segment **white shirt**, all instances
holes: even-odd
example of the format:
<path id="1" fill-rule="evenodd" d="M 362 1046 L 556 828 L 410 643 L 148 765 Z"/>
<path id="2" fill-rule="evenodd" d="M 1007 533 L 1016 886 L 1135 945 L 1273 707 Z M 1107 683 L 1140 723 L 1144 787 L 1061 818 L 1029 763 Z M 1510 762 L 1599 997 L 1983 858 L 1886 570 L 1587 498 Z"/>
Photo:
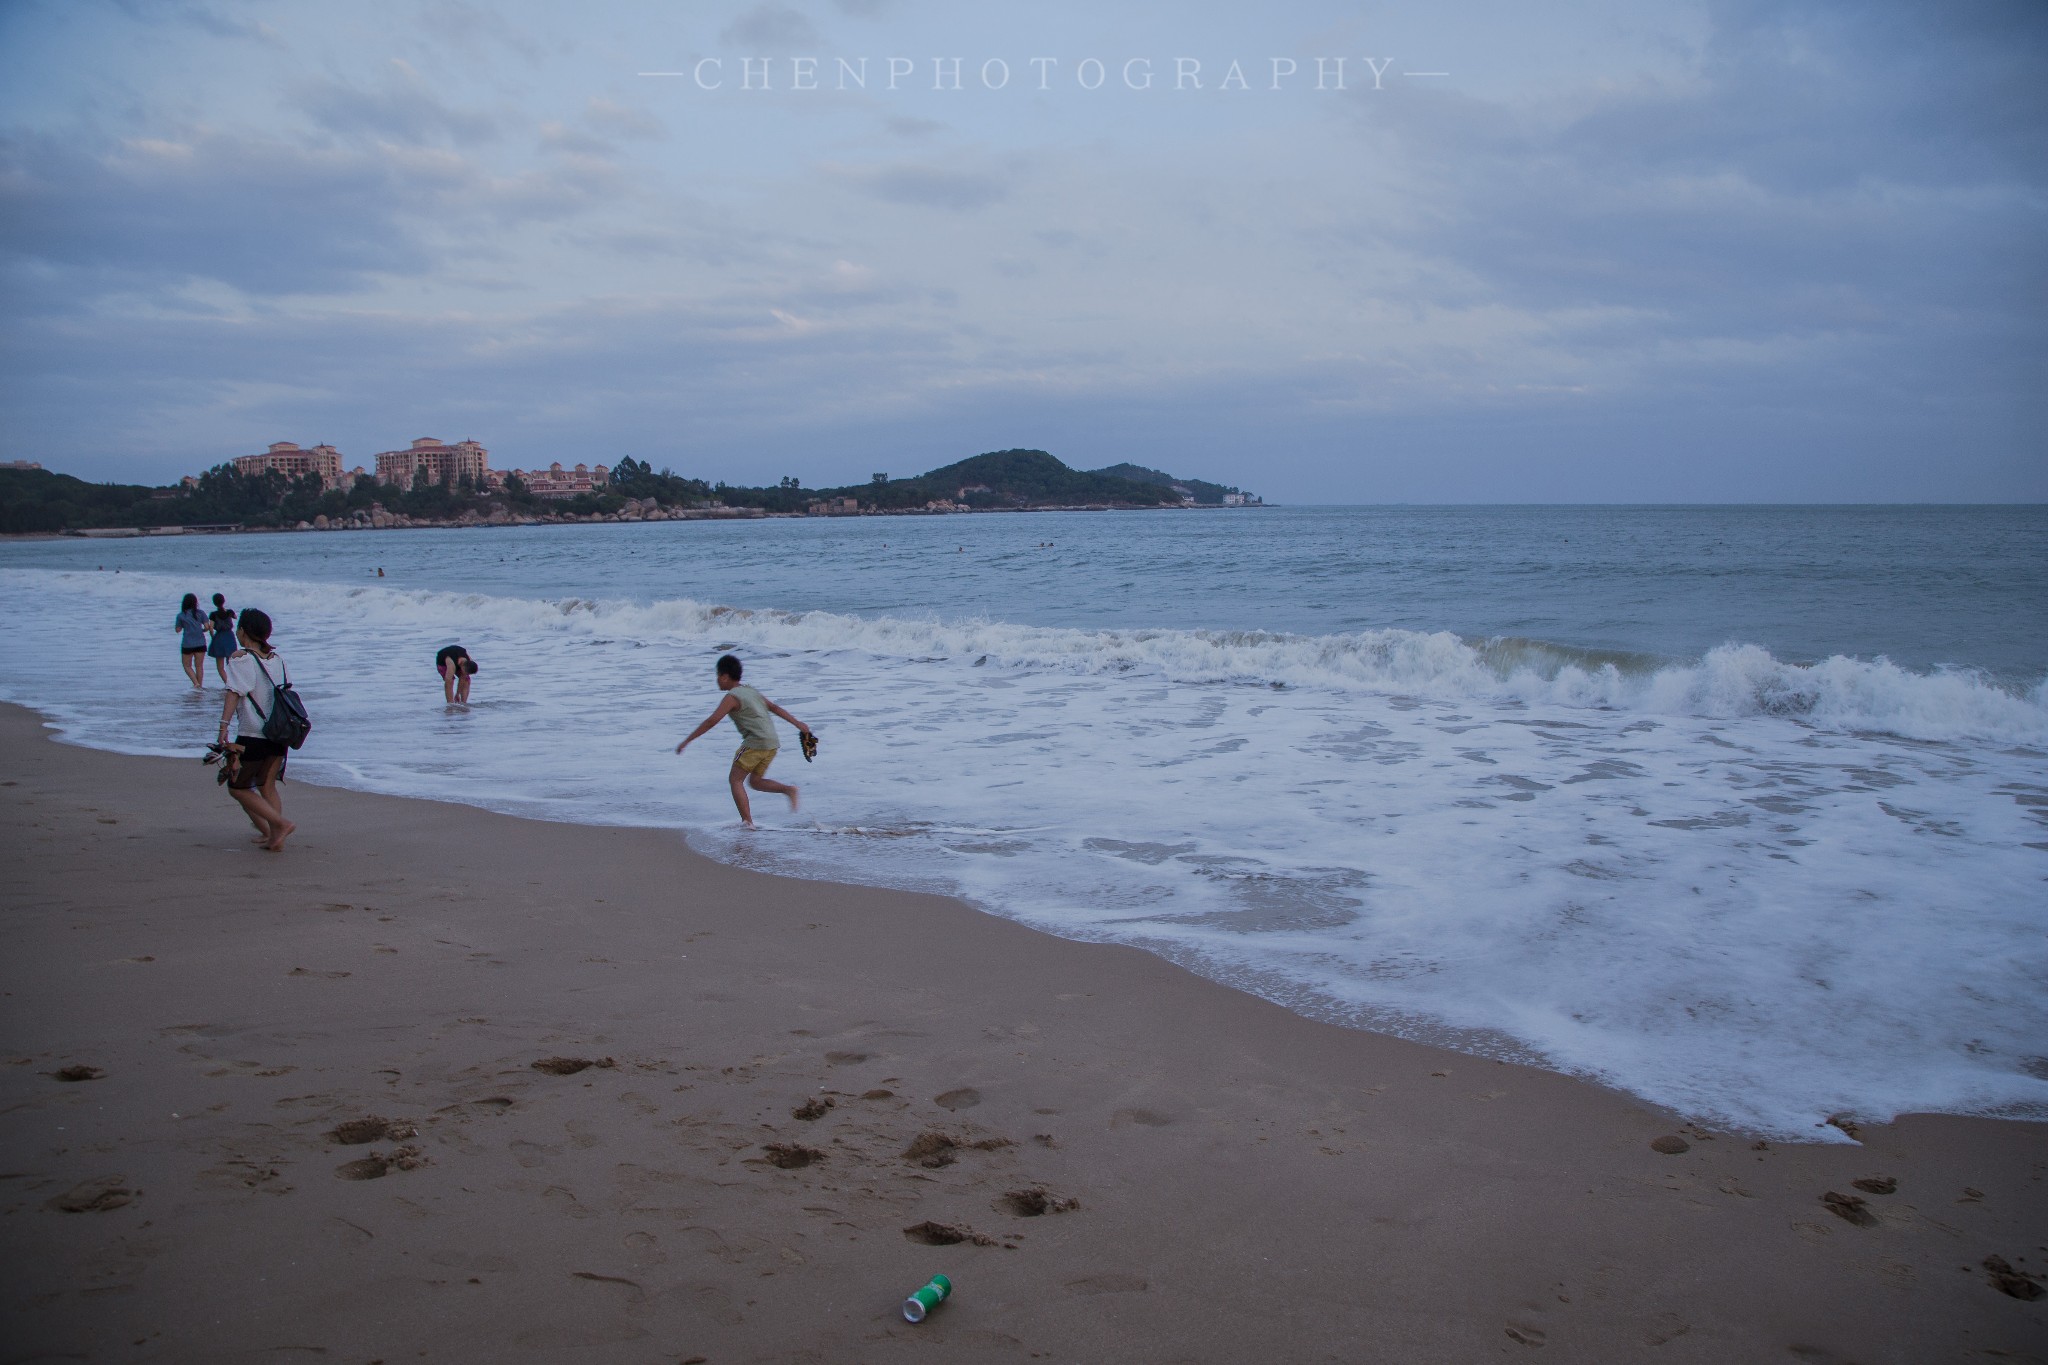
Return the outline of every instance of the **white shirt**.
<path id="1" fill-rule="evenodd" d="M 273 654 L 269 659 L 260 661 L 247 650 L 239 650 L 224 661 L 223 669 L 228 689 L 237 694 L 237 737 L 262 738 L 265 720 L 272 708 L 274 700 L 274 682 L 289 680 L 281 655 Z"/>

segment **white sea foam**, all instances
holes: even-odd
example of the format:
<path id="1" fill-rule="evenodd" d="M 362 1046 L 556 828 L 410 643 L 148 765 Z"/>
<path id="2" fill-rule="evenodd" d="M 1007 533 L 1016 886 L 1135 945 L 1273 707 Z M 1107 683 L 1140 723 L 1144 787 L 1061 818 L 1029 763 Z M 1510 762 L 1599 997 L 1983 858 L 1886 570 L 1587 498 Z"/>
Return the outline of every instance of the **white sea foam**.
<path id="1" fill-rule="evenodd" d="M 677 826 L 713 855 L 772 870 L 957 892 L 988 908 L 1073 937 L 1132 942 L 1306 1012 L 1585 1073 L 1695 1116 L 1781 1136 L 1838 1139 L 1831 1112 L 2048 1112 L 2047 699 L 1971 676 L 1839 658 L 1801 665 L 1734 643 L 1688 665 L 1395 629 L 1341 634 L 1026 627 L 1002 622 L 736 609 L 678 598 L 636 604 L 244 581 L 227 584 L 231 601 L 264 606 L 316 719 L 315 741 L 293 763 L 302 777 L 565 820 Z M 68 648 L 13 651 L 0 671 L 3 695 L 55 714 L 69 737 L 110 748 L 195 754 L 217 711 L 179 695 L 164 577 L 0 570 L 0 589 L 26 613 L 17 637 Z M 708 660 L 729 647 L 749 659 L 750 677 L 824 736 L 818 765 L 783 756 L 777 775 L 806 783 L 804 819 L 762 810 L 772 828 L 752 837 L 732 828 L 721 735 L 678 759 L 669 750 L 713 702 Z M 484 664 L 473 708 L 444 711 L 429 660 L 458 637 Z M 160 667 L 137 667 L 134 641 L 162 640 Z"/>
<path id="2" fill-rule="evenodd" d="M 2048 744 L 2048 678 L 2019 694 L 1971 671 L 1912 672 L 1887 662 L 1834 657 L 1810 665 L 1783 661 L 1758 646 L 1732 643 L 1713 649 L 1698 663 L 1658 665 L 1524 641 L 1467 641 L 1449 633 L 1382 630 L 1319 636 L 1260 631 L 1061 629 L 983 620 L 862 616 L 735 607 L 678 598 L 642 603 L 574 598 L 541 600 L 469 594 L 273 583 L 244 589 L 298 604 L 339 628 L 352 620 L 368 636 L 419 625 L 437 631 L 457 622 L 518 637 L 682 643 L 720 632 L 755 647 L 799 652 L 852 651 L 882 657 L 979 661 L 1009 670 L 1055 670 L 1090 676 L 1152 676 L 1173 683 L 1239 683 L 1393 691 L 1436 700 L 1513 701 L 1722 719 L 1762 716 L 1798 718 L 1829 729 L 1876 732 L 1918 739 Z M 162 587 L 146 575 L 121 576 L 137 596 Z"/>

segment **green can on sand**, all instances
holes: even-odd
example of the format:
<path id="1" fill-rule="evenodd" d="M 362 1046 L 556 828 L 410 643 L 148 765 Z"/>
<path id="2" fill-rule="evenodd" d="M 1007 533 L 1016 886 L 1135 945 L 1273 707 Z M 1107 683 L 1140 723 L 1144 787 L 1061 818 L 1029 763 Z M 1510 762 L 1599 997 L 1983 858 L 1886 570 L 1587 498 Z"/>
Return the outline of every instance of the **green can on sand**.
<path id="1" fill-rule="evenodd" d="M 908 1322 L 915 1323 L 922 1321 L 933 1308 L 950 1297 L 952 1290 L 951 1281 L 946 1275 L 934 1275 L 928 1283 L 913 1293 L 903 1304 L 902 1311 L 904 1317 Z"/>

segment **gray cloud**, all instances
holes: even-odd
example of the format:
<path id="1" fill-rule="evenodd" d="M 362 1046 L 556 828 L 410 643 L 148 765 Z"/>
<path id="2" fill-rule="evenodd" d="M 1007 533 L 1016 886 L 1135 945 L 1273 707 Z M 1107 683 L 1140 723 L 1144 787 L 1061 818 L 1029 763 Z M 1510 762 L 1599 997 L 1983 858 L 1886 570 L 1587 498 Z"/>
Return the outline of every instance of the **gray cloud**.
<path id="1" fill-rule="evenodd" d="M 821 39 L 808 17 L 790 7 L 761 3 L 743 13 L 721 32 L 721 40 L 732 46 L 746 48 L 754 54 L 814 51 L 821 45 Z"/>
<path id="2" fill-rule="evenodd" d="M 47 136 L 16 136 L 0 144 L 0 260 L 96 273 L 102 288 L 163 288 L 189 278 L 215 280 L 257 295 L 355 292 L 378 276 L 422 275 L 455 257 L 478 253 L 491 237 L 522 221 L 567 219 L 619 190 L 618 171 L 585 158 L 551 169 L 497 178 L 453 153 L 391 146 L 357 149 L 304 147 L 278 141 L 202 132 L 181 139 L 138 139 L 94 152 Z"/>
<path id="3" fill-rule="evenodd" d="M 884 121 L 884 129 L 892 135 L 909 140 L 925 139 L 946 131 L 947 125 L 934 120 L 903 116 L 891 116 Z"/>
<path id="4" fill-rule="evenodd" d="M 208 5 L 196 3 L 163 3 L 159 0 L 115 0 L 118 7 L 132 18 L 145 23 L 187 25 L 216 37 L 251 41 L 272 47 L 282 47 L 276 31 L 259 21 L 227 17 Z"/>
<path id="5" fill-rule="evenodd" d="M 668 128 L 661 120 L 646 110 L 621 104 L 601 97 L 593 97 L 587 102 L 582 116 L 585 122 L 603 133 L 616 138 L 658 140 L 668 137 Z"/>
<path id="6" fill-rule="evenodd" d="M 295 82 L 288 96 L 321 127 L 344 136 L 368 135 L 421 144 L 445 138 L 458 144 L 480 144 L 495 140 L 500 132 L 498 121 L 487 114 L 453 108 L 407 63 L 391 60 L 381 84 L 372 90 L 315 77 Z"/>
<path id="7" fill-rule="evenodd" d="M 377 154 L 296 149 L 216 134 L 187 143 L 140 141 L 95 156 L 48 138 L 17 138 L 0 146 L 0 199 L 8 226 L 0 234 L 0 250 L 9 258 L 168 283 L 190 276 L 219 280 L 256 293 L 328 292 L 355 289 L 372 273 L 413 274 L 429 269 L 435 256 L 402 223 L 404 209 L 423 195 L 437 201 L 466 179 L 457 167 L 428 162 L 409 166 Z"/>
<path id="8" fill-rule="evenodd" d="M 978 171 L 965 171 L 908 163 L 890 165 L 829 168 L 834 174 L 874 197 L 895 204 L 963 211 L 978 210 L 1007 198 L 1011 188 L 995 175 Z"/>
<path id="9" fill-rule="evenodd" d="M 1617 86 L 1595 95 L 1507 106 L 1451 94 L 1357 95 L 1362 134 L 1399 158 L 1405 218 L 1370 212 L 1351 222 L 1353 244 L 1393 245 L 1432 266 L 1407 289 L 1437 306 L 1512 306 L 1544 317 L 1556 344 L 1615 379 L 1669 395 L 1740 388 L 1745 403 L 1788 372 L 1802 376 L 1808 403 L 1895 404 L 1917 387 L 1945 388 L 2011 409 L 2011 385 L 2048 353 L 2037 299 L 2048 285 L 2040 195 L 2048 98 L 2023 72 L 2021 33 L 2048 36 L 2040 8 L 1985 3 L 1950 14 L 1906 5 L 1721 4 L 1695 81 Z"/>

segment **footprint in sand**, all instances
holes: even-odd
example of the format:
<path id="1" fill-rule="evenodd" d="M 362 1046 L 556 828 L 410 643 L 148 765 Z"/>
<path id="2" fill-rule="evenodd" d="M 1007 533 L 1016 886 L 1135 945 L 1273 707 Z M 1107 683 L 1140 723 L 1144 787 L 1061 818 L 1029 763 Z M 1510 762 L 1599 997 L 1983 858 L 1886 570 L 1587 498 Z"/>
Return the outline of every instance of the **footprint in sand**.
<path id="1" fill-rule="evenodd" d="M 981 1103 L 982 1097 L 979 1091 L 971 1087 L 962 1087 L 935 1096 L 934 1103 L 950 1112 L 975 1107 Z"/>
<path id="2" fill-rule="evenodd" d="M 825 1159 L 826 1154 L 819 1150 L 795 1143 L 772 1143 L 763 1145 L 765 1163 L 781 1169 L 800 1169 Z"/>
<path id="3" fill-rule="evenodd" d="M 1144 1108 L 1134 1108 L 1117 1111 L 1112 1117 L 1111 1128 L 1117 1128 L 1132 1124 L 1150 1127 L 1162 1127 L 1171 1125 L 1174 1121 L 1173 1117 Z"/>
<path id="4" fill-rule="evenodd" d="M 1876 1226 L 1880 1220 L 1867 1208 L 1867 1201 L 1857 1196 L 1847 1196 L 1830 1190 L 1821 1196 L 1821 1202 L 1839 1217 L 1855 1225 L 1867 1227 Z"/>
<path id="5" fill-rule="evenodd" d="M 80 1183 L 68 1191 L 49 1201 L 47 1207 L 64 1212 L 103 1212 L 125 1207 L 140 1195 L 141 1191 L 127 1187 L 123 1176 L 116 1175 L 102 1177 Z"/>
<path id="6" fill-rule="evenodd" d="M 539 1144 L 523 1140 L 516 1140 L 509 1144 L 509 1149 L 516 1163 L 523 1169 L 532 1169 L 545 1165 L 556 1149 L 550 1149 Z"/>
<path id="7" fill-rule="evenodd" d="M 831 1051 L 826 1053 L 825 1058 L 826 1062 L 833 1065 L 851 1065 L 860 1063 L 870 1060 L 871 1054 L 858 1051 Z"/>
<path id="8" fill-rule="evenodd" d="M 275 1167 L 237 1159 L 198 1173 L 194 1183 L 200 1188 L 222 1190 L 252 1190 L 272 1194 L 290 1193 L 291 1186 L 279 1183 L 282 1173 Z"/>
<path id="9" fill-rule="evenodd" d="M 999 1239 L 963 1226 L 927 1221 L 904 1228 L 903 1235 L 911 1241 L 930 1246 L 947 1246 L 968 1243 L 979 1246 L 995 1246 L 1000 1244 Z"/>
<path id="10" fill-rule="evenodd" d="M 566 1076 L 576 1074 L 588 1068 L 615 1069 L 618 1063 L 609 1056 L 599 1059 L 576 1058 L 557 1056 L 552 1056 L 529 1063 L 532 1069 L 556 1076 Z"/>
<path id="11" fill-rule="evenodd" d="M 364 1145 L 386 1139 L 397 1141 L 417 1136 L 417 1127 L 409 1120 L 393 1120 L 374 1115 L 345 1121 L 335 1127 L 328 1135 L 331 1140 L 340 1145 Z"/>
<path id="12" fill-rule="evenodd" d="M 100 1068 L 84 1065 L 71 1065 L 49 1074 L 60 1082 L 82 1082 L 103 1078 L 106 1073 Z"/>
<path id="13" fill-rule="evenodd" d="M 296 967 L 286 974 L 292 977 L 312 978 L 333 980 L 344 979 L 352 974 L 346 971 L 317 971 L 306 969 L 302 967 Z"/>
<path id="14" fill-rule="evenodd" d="M 956 1152 L 963 1150 L 991 1151 L 1015 1145 L 1013 1140 L 1006 1138 L 969 1139 L 934 1130 L 928 1130 L 916 1136 L 902 1154 L 904 1159 L 927 1169 L 938 1169 L 953 1164 L 957 1159 Z"/>
<path id="15" fill-rule="evenodd" d="M 2029 1301 L 2038 1299 L 2048 1292 L 2034 1274 L 2017 1269 L 2000 1256 L 1991 1254 L 1981 1262 L 1993 1287 L 2002 1293 L 2014 1298 Z"/>
<path id="16" fill-rule="evenodd" d="M 416 1147 L 401 1147 L 393 1150 L 389 1155 L 375 1153 L 337 1167 L 335 1173 L 338 1178 L 357 1181 L 384 1178 L 391 1170 L 411 1171 L 429 1163 L 427 1159 Z"/>
<path id="17" fill-rule="evenodd" d="M 1068 1212 L 1080 1208 L 1078 1199 L 1053 1195 L 1043 1188 L 1032 1187 L 1008 1192 L 996 1200 L 993 1206 L 996 1210 L 1020 1217 L 1039 1217 L 1047 1214 Z"/>
<path id="18" fill-rule="evenodd" d="M 1651 1318 L 1642 1330 L 1642 1339 L 1646 1345 L 1655 1347 L 1664 1345 L 1691 1332 L 1690 1324 L 1677 1313 L 1667 1310 L 1658 1313 Z"/>

